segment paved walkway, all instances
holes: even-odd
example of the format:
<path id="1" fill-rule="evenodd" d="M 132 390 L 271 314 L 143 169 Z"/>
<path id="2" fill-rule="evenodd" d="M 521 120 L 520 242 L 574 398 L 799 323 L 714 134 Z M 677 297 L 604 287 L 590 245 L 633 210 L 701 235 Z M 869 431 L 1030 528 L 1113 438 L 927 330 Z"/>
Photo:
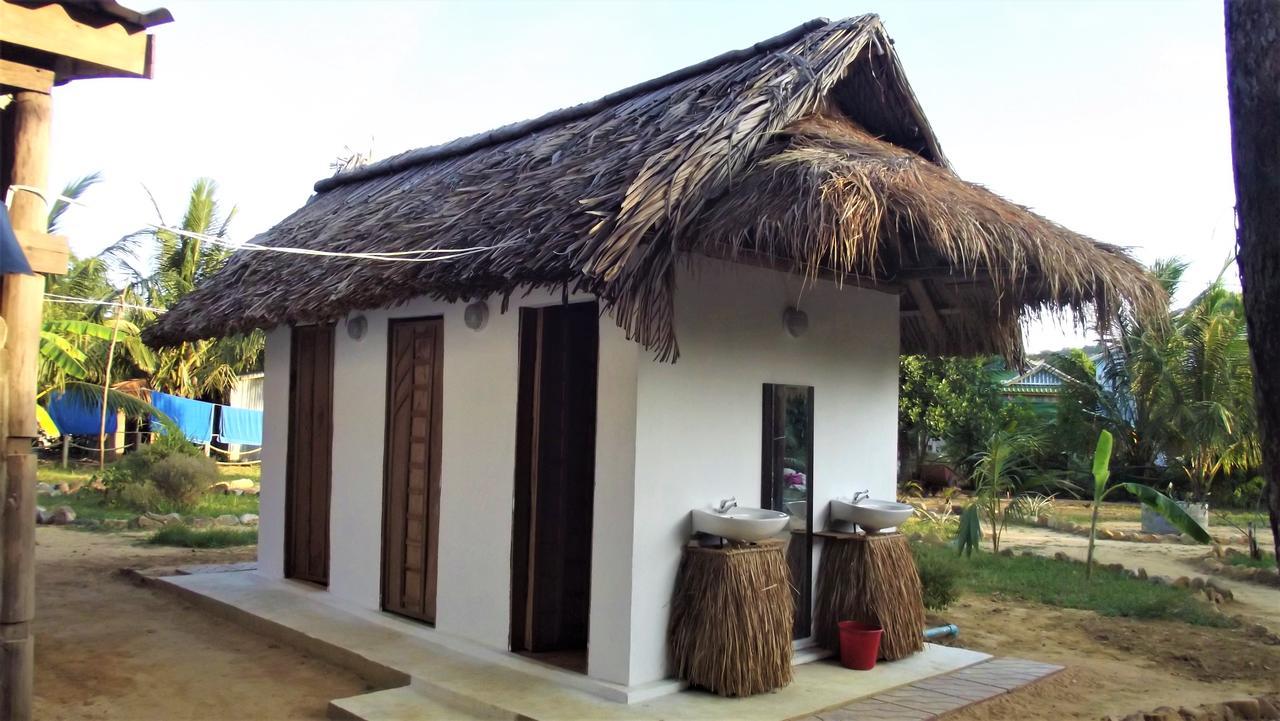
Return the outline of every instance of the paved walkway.
<path id="1" fill-rule="evenodd" d="M 1015 690 L 1062 671 L 1062 666 L 1010 658 L 996 658 L 976 665 L 893 689 L 846 706 L 817 713 L 799 721 L 926 721 Z"/>
<path id="2" fill-rule="evenodd" d="M 678 682 L 669 679 L 646 686 L 626 688 L 540 664 L 506 652 L 479 648 L 465 641 L 386 614 L 334 605 L 326 592 L 287 581 L 271 580 L 252 572 L 222 572 L 143 579 L 179 593 L 195 603 L 365 675 L 384 690 L 333 701 L 329 712 L 338 717 L 383 721 L 439 719 L 604 720 L 631 721 L 713 720 L 770 721 L 808 717 L 823 710 L 849 706 L 988 661 L 989 655 L 960 648 L 926 644 L 925 651 L 865 672 L 848 671 L 833 661 L 816 661 L 796 666 L 794 682 L 776 692 L 744 698 L 723 698 L 697 690 L 680 691 Z M 981 691 L 1031 680 L 1023 671 L 1000 664 L 990 667 L 992 684 L 975 687 L 956 682 L 941 696 L 954 700 L 954 693 Z M 934 701 L 938 692 L 922 688 L 911 690 Z M 888 709 L 912 709 L 918 719 L 924 711 L 899 704 Z M 618 695 L 631 703 L 604 700 Z M 1036 668 L 1040 675 L 1057 669 Z"/>

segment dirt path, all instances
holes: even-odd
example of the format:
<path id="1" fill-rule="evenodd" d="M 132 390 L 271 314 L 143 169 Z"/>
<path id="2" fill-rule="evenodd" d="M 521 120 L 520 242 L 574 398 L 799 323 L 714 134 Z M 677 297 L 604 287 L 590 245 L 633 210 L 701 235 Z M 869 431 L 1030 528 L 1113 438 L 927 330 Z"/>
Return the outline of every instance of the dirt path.
<path id="1" fill-rule="evenodd" d="M 1193 563 L 1210 552 L 1207 546 L 1198 545 L 1137 543 L 1131 542 L 1100 540 L 1096 542 L 1095 559 L 1102 564 L 1119 563 L 1129 569 L 1144 568 L 1150 574 L 1176 578 L 1181 576 L 1211 578 L 1215 583 L 1232 591 L 1235 601 L 1223 608 L 1230 615 L 1242 615 L 1254 623 L 1265 625 L 1274 633 L 1280 633 L 1280 590 L 1253 583 L 1238 581 L 1201 572 Z M 1087 554 L 1088 538 L 1041 528 L 1014 527 L 1010 526 L 1002 538 L 1002 548 L 1007 547 L 1017 552 L 1027 550 L 1046 555 L 1062 552 L 1073 558 L 1083 561 Z"/>
<path id="2" fill-rule="evenodd" d="M 1177 707 L 1220 702 L 1280 690 L 1280 646 L 1271 645 L 1245 629 L 1211 629 L 1174 622 L 1102 617 L 1092 612 L 1049 607 L 1010 599 L 967 597 L 931 621 L 957 623 L 962 629 L 957 645 L 996 654 L 1062 664 L 1068 670 L 1033 687 L 947 716 L 948 721 L 1021 721 L 1025 719 L 1097 719 L 1107 715 L 1123 716 L 1165 705 Z M 1145 568 L 1150 575 L 1205 577 L 1231 589 L 1237 600 L 1223 609 L 1280 632 L 1280 590 L 1204 574 L 1195 568 L 1194 561 L 1208 552 L 1206 547 L 1175 544 L 1152 544 L 1099 540 L 1094 555 L 1100 563 L 1120 563 L 1127 568 Z M 1002 547 L 1050 556 L 1059 552 L 1084 561 L 1088 539 L 1043 528 L 1010 527 L 1003 536 Z"/>
<path id="3" fill-rule="evenodd" d="M 329 699 L 361 693 L 367 686 L 349 672 L 259 636 L 235 624 L 212 617 L 170 595 L 134 585 L 117 573 L 124 566 L 145 567 L 252 560 L 253 549 L 195 551 L 139 545 L 137 534 L 101 534 L 42 526 L 37 529 L 36 714 L 37 721 L 103 720 L 140 721 L 157 720 L 324 719 Z"/>
<path id="4" fill-rule="evenodd" d="M 955 623 L 962 629 L 956 645 L 996 654 L 1062 664 L 1067 670 L 1030 688 L 946 716 L 946 721 L 1005 721 L 1098 719 L 1108 715 L 1120 717 L 1166 705 L 1177 707 L 1221 702 L 1280 690 L 1280 646 L 1271 646 L 1242 630 L 1203 628 L 1176 622 L 1101 617 L 1094 613 L 984 597 L 967 597 L 933 620 Z"/>

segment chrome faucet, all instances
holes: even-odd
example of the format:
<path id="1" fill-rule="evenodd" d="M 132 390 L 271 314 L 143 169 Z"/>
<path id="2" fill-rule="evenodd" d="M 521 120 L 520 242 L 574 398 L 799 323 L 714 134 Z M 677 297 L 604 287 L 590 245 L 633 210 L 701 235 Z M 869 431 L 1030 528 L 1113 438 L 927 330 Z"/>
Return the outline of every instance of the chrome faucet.
<path id="1" fill-rule="evenodd" d="M 717 512 L 723 514 L 728 512 L 732 508 L 737 507 L 736 497 L 731 497 L 727 499 L 723 499 L 717 509 Z"/>
<path id="2" fill-rule="evenodd" d="M 854 493 L 851 500 L 851 504 L 855 504 L 856 505 L 859 501 L 869 499 L 870 495 L 868 490 L 863 490 Z"/>

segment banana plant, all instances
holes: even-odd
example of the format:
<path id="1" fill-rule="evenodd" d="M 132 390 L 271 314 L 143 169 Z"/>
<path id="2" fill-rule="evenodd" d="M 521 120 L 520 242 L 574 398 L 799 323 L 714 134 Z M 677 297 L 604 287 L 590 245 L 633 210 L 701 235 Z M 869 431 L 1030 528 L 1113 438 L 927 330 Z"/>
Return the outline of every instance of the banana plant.
<path id="1" fill-rule="evenodd" d="M 1123 489 L 1137 498 L 1143 504 L 1162 516 L 1175 528 L 1201 543 L 1209 543 L 1211 538 L 1206 530 L 1179 505 L 1175 501 L 1151 487 L 1139 483 L 1125 482 L 1109 485 L 1110 477 L 1109 469 L 1114 440 L 1110 432 L 1103 430 L 1100 434 L 1095 451 L 1092 469 L 1094 480 L 1094 492 L 1086 567 L 1086 577 L 1091 579 L 1099 513 L 1101 505 L 1107 496 L 1118 489 Z"/>

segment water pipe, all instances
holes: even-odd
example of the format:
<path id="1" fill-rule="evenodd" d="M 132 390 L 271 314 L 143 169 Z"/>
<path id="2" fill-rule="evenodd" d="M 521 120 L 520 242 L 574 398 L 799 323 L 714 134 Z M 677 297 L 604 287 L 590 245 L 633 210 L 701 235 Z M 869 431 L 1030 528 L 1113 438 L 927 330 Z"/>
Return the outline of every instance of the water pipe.
<path id="1" fill-rule="evenodd" d="M 923 635 L 926 640 L 931 639 L 948 636 L 956 637 L 959 633 L 959 629 L 957 625 L 953 624 L 946 624 L 948 625 L 925 629 Z"/>

